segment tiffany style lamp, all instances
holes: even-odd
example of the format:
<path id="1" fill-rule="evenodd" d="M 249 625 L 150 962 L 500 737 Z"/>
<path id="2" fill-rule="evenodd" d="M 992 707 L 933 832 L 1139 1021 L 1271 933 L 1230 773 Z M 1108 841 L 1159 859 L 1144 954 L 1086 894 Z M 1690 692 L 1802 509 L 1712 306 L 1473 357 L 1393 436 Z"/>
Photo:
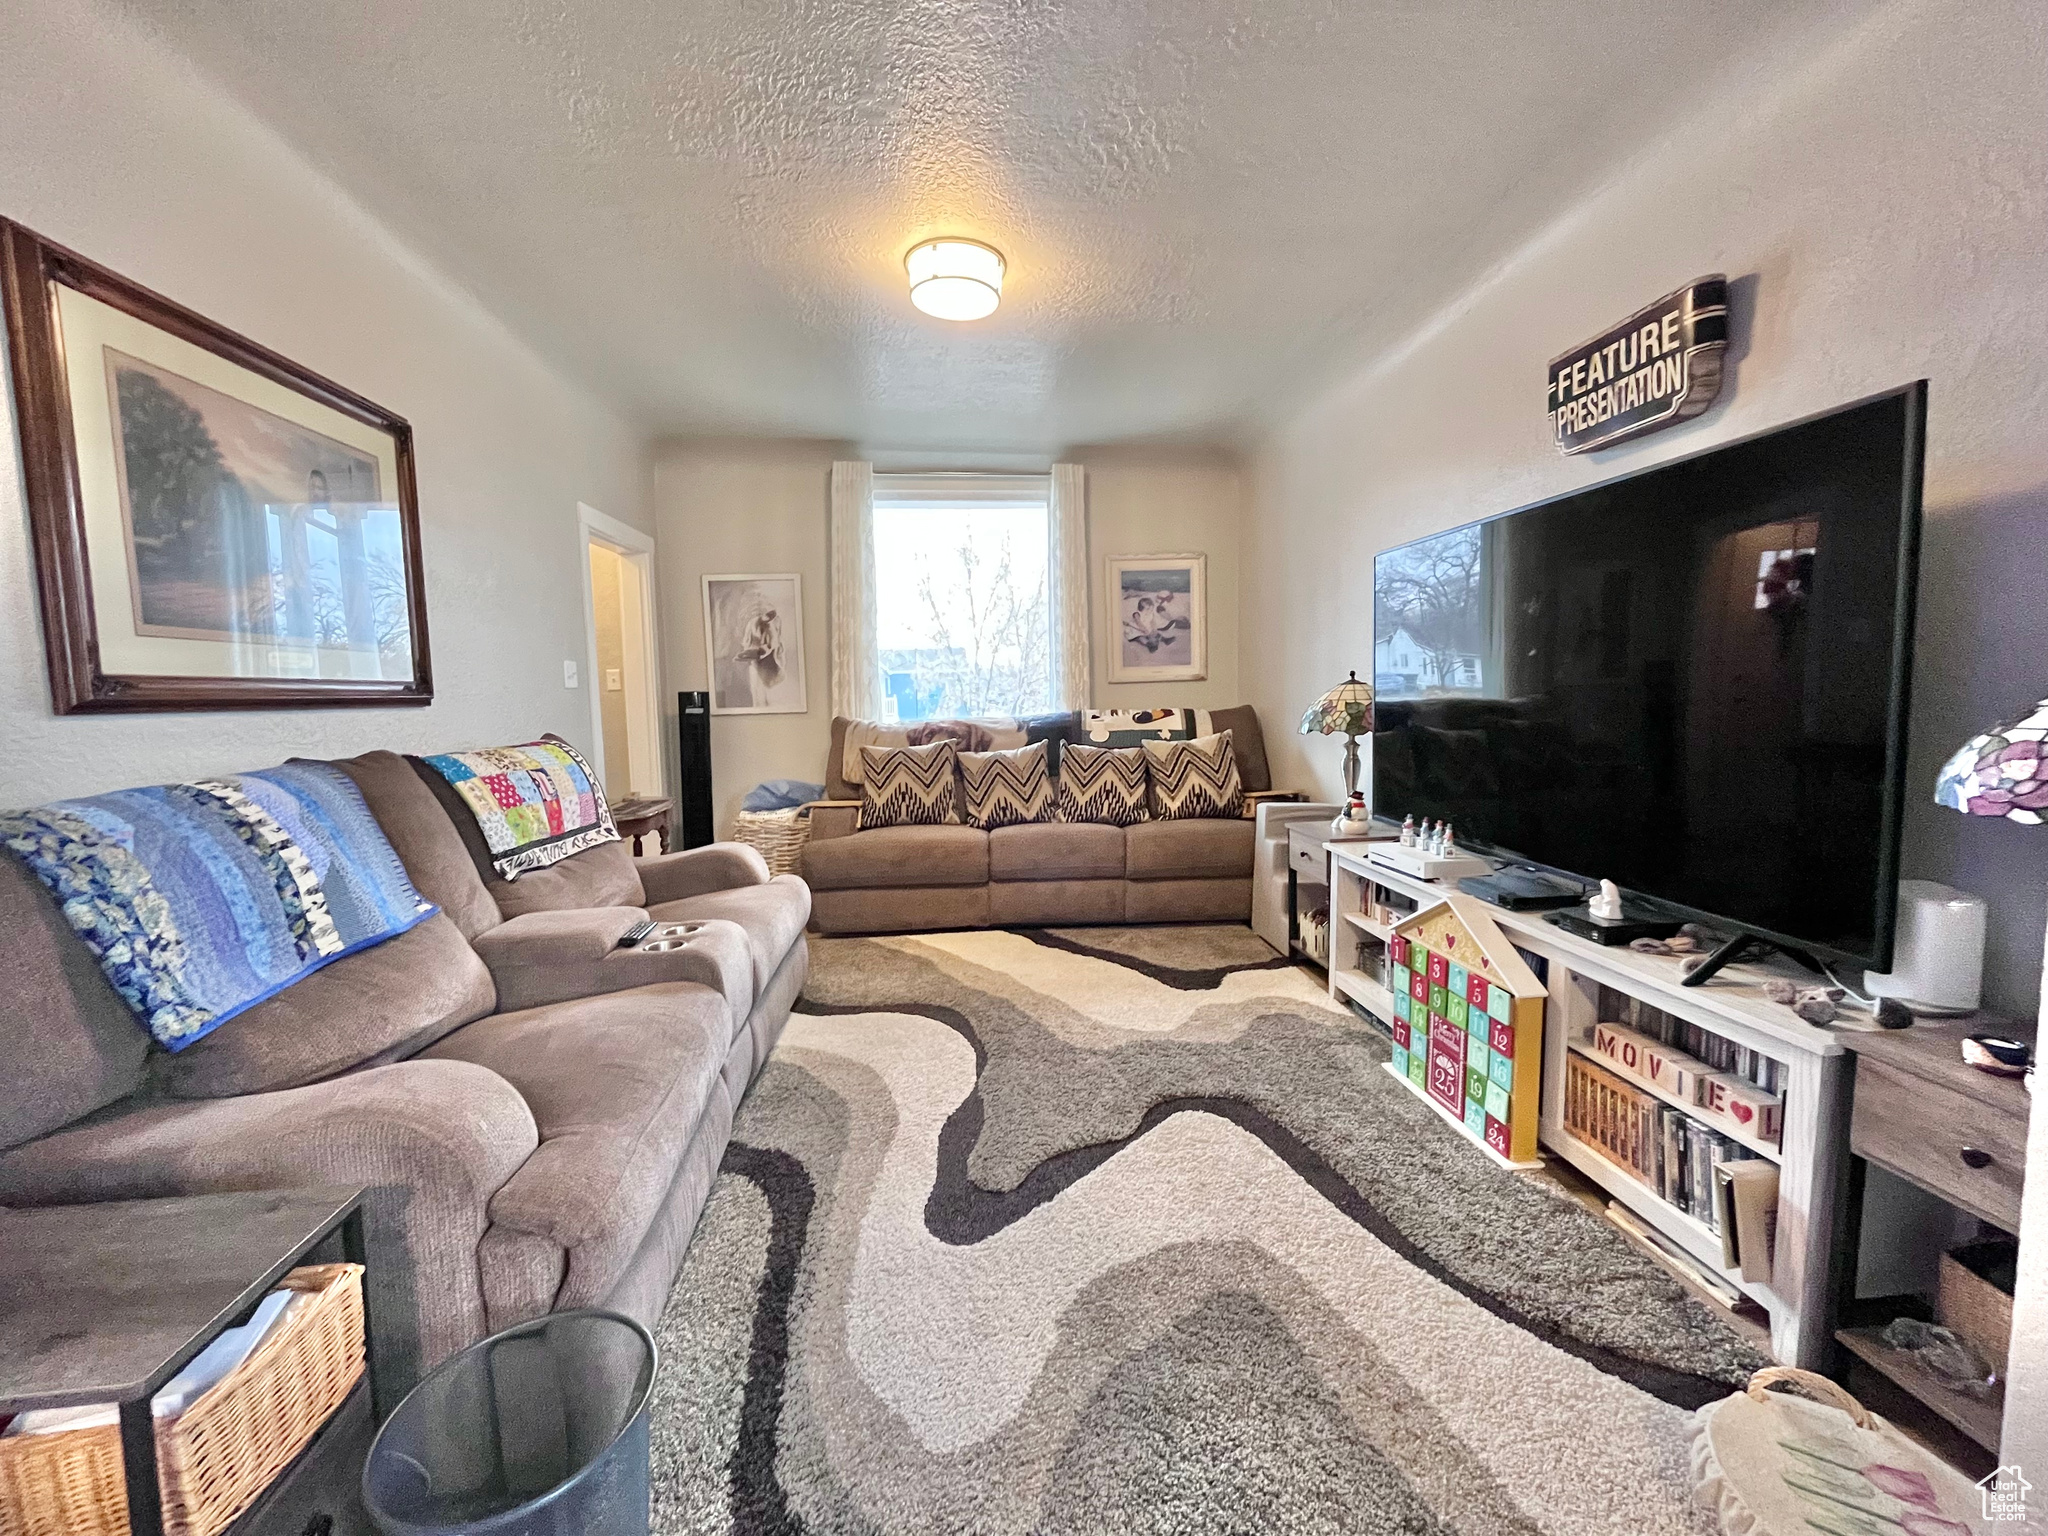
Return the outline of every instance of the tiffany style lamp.
<path id="1" fill-rule="evenodd" d="M 1365 833 L 1371 820 L 1358 789 L 1359 762 L 1358 737 L 1372 732 L 1374 696 L 1370 685 L 1358 679 L 1354 669 L 1346 681 L 1326 692 L 1302 717 L 1300 734 L 1343 734 L 1347 738 L 1343 768 L 1346 799 L 1344 811 L 1333 824 L 1333 832 L 1339 835 Z"/>

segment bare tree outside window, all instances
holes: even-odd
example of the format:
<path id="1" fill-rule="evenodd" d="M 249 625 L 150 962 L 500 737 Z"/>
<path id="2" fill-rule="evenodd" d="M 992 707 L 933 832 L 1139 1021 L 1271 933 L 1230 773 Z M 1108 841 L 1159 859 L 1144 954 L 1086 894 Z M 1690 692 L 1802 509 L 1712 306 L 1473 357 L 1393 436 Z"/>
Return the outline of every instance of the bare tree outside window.
<path id="1" fill-rule="evenodd" d="M 898 719 L 1011 717 L 1043 712 L 1052 706 L 1051 645 L 1045 513 L 1042 508 L 878 508 L 875 519 L 878 616 L 886 709 Z"/>

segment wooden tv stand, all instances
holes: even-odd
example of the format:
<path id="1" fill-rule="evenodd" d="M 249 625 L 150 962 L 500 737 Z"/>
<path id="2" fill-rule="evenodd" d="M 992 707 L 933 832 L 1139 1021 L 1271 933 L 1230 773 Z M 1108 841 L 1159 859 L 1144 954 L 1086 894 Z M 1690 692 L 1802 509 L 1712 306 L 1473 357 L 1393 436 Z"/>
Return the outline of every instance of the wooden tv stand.
<path id="1" fill-rule="evenodd" d="M 1596 944 L 1563 931 L 1536 913 L 1489 908 L 1489 913 L 1516 946 L 1546 963 L 1549 992 L 1544 1031 L 1540 1145 L 1588 1178 L 1709 1272 L 1759 1304 L 1769 1314 L 1772 1351 L 1782 1362 L 1825 1372 L 1832 1360 L 1835 1293 L 1830 1271 L 1847 1185 L 1851 1062 L 1840 1035 L 1858 1028 L 1858 1018 L 1830 1028 L 1812 1025 L 1763 995 L 1763 982 L 1778 975 L 1810 986 L 1814 978 L 1783 960 L 1729 966 L 1702 987 L 1682 987 L 1678 959 Z M 1748 1155 L 1770 1158 L 1780 1169 L 1777 1238 L 1769 1283 L 1746 1281 L 1721 1265 L 1721 1243 L 1712 1230 L 1565 1127 L 1564 1092 L 1568 1052 L 1584 1045 L 1595 1021 L 1602 985 L 1769 1058 L 1782 1068 L 1783 1126 L 1777 1145 L 1736 1137 Z M 1368 862 L 1366 847 L 1331 846 L 1330 991 L 1391 1024 L 1393 996 L 1373 974 L 1375 944 L 1381 966 L 1391 925 L 1382 920 L 1385 893 L 1425 908 L 1443 898 L 1443 888 Z M 1636 1083 L 1668 1104 L 1687 1108 L 1680 1099 Z"/>

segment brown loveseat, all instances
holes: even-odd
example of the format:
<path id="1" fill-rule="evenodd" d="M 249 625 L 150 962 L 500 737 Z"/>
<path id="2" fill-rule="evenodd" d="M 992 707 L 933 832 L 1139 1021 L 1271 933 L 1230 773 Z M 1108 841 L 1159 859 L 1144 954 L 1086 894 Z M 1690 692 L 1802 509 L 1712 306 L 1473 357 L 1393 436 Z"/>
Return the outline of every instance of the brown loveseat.
<path id="1" fill-rule="evenodd" d="M 0 853 L 0 1012 L 9 1062 L 0 1084 L 0 1204 L 41 1204 L 334 1183 L 370 1185 L 370 1284 L 381 1387 L 402 1391 L 426 1366 L 492 1330 L 555 1309 L 603 1303 L 652 1323 L 659 1313 L 726 1145 L 734 1109 L 778 1037 L 806 977 L 808 893 L 794 877 L 771 878 L 758 853 L 731 843 L 635 861 L 622 843 L 606 844 L 509 883 L 485 875 L 460 829 L 404 758 L 378 751 L 344 762 L 422 893 L 443 912 L 394 939 L 329 965 L 173 1056 L 153 1046 L 37 880 Z M 661 955 L 617 949 L 617 937 L 640 916 L 703 923 L 685 947 Z"/>
<path id="2" fill-rule="evenodd" d="M 800 868 L 812 892 L 812 927 L 827 934 L 923 931 L 977 927 L 1249 920 L 1255 806 L 1275 797 L 1256 713 L 1248 706 L 1208 714 L 1209 729 L 1230 730 L 1246 804 L 1241 818 L 1146 821 L 1127 828 L 1103 824 L 1047 822 L 983 830 L 963 824 L 860 829 L 859 789 L 846 778 L 844 744 L 850 721 L 834 719 L 825 801 L 814 804 Z M 1031 739 L 1075 740 L 1073 715 L 1029 721 Z"/>

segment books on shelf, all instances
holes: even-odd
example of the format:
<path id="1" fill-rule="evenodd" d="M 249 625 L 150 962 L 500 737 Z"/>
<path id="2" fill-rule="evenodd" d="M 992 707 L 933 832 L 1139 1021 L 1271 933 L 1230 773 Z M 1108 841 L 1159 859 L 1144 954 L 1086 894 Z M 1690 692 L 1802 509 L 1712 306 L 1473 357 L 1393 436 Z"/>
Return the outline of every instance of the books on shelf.
<path id="1" fill-rule="evenodd" d="M 1724 1268 L 1739 1271 L 1746 1281 L 1769 1282 L 1775 1245 L 1779 1168 L 1766 1159 L 1748 1158 L 1724 1161 L 1715 1168 L 1717 1226 L 1721 1237 Z"/>
<path id="2" fill-rule="evenodd" d="M 1565 1128 L 1657 1193 L 1663 1200 L 1718 1233 L 1721 1221 L 1717 1208 L 1715 1168 L 1724 1163 L 1748 1158 L 1745 1148 L 1706 1124 L 1575 1051 L 1566 1052 Z M 1775 1182 L 1768 1199 L 1775 1209 Z"/>
<path id="3" fill-rule="evenodd" d="M 1633 1029 L 1615 1023 L 1596 1023 L 1584 1045 L 1610 1069 L 1641 1085 L 1652 1086 L 1692 1107 L 1698 1118 L 1772 1146 L 1779 1144 L 1782 1126 L 1782 1097 L 1732 1073 L 1717 1071 L 1704 1061 Z"/>

